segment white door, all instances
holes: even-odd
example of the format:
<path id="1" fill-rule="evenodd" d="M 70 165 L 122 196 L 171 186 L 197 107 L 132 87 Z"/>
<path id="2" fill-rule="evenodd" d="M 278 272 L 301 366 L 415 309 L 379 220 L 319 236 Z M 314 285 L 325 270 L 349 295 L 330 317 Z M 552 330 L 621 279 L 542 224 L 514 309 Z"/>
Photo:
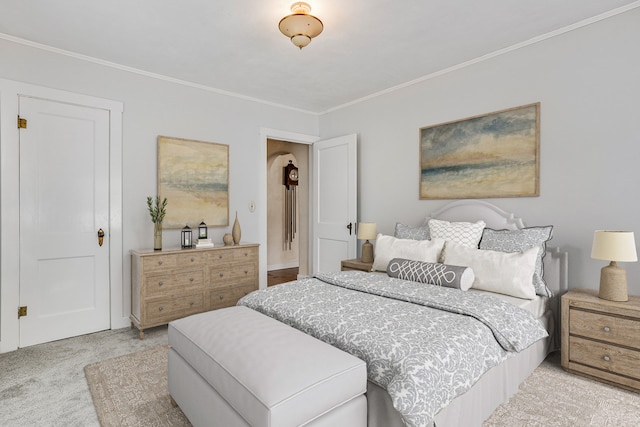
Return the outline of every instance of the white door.
<path id="1" fill-rule="evenodd" d="M 27 120 L 27 127 L 20 130 L 20 306 L 27 306 L 27 315 L 20 318 L 19 346 L 23 347 L 110 328 L 109 248 L 109 111 L 101 109 L 21 96 L 19 100 L 19 116 Z M 101 228 L 104 233 L 103 245 L 99 245 L 98 232 Z"/>
<path id="2" fill-rule="evenodd" d="M 339 271 L 341 267 L 340 260 L 355 258 L 357 253 L 356 227 L 357 215 L 357 136 L 354 134 L 317 142 L 313 144 L 313 218 L 313 272 L 332 271 Z"/>

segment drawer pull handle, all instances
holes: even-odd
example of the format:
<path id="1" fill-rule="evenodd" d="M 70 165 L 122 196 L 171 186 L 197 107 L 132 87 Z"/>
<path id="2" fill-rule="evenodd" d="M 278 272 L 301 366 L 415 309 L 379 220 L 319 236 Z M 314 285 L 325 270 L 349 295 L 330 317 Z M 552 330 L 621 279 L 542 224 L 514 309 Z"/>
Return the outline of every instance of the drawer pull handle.
<path id="1" fill-rule="evenodd" d="M 190 302 L 190 303 L 191 308 L 194 304 L 194 302 Z"/>
<path id="2" fill-rule="evenodd" d="M 192 282 L 194 281 L 194 278 L 191 278 L 189 279 L 191 283 Z"/>
<path id="3" fill-rule="evenodd" d="M 603 329 L 605 332 L 609 332 L 611 331 L 610 327 L 606 326 L 604 326 Z"/>
<path id="4" fill-rule="evenodd" d="M 220 277 L 224 277 L 224 273 L 220 273 L 219 276 Z"/>
<path id="5" fill-rule="evenodd" d="M 219 259 L 222 259 L 222 255 L 219 255 Z"/>
<path id="6" fill-rule="evenodd" d="M 609 356 L 605 356 L 604 355 L 603 360 L 608 362 L 610 361 L 610 357 Z"/>
<path id="7" fill-rule="evenodd" d="M 223 295 L 220 295 L 219 298 L 221 300 L 224 298 Z"/>
<path id="8" fill-rule="evenodd" d="M 159 310 L 161 313 L 164 309 L 164 307 L 162 306 L 161 307 L 160 305 Z"/>
<path id="9" fill-rule="evenodd" d="M 158 265 L 162 265 L 163 263 L 163 261 L 158 261 Z"/>
<path id="10" fill-rule="evenodd" d="M 191 262 L 194 262 L 195 260 L 195 258 L 193 257 L 191 257 Z"/>
<path id="11" fill-rule="evenodd" d="M 244 253 L 245 257 L 248 256 L 248 253 L 244 252 L 246 253 Z"/>
<path id="12" fill-rule="evenodd" d="M 163 286 L 164 282 L 163 284 L 163 281 L 159 281 L 158 284 L 160 287 Z"/>

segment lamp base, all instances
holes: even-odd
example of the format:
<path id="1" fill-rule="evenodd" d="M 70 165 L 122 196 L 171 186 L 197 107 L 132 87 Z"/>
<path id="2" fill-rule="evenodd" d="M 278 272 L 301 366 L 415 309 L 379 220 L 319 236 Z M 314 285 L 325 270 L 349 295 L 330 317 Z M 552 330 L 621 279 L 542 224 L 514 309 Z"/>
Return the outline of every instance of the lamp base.
<path id="1" fill-rule="evenodd" d="M 602 268 L 601 273 L 599 293 L 599 297 L 606 300 L 623 302 L 628 300 L 627 288 L 626 271 L 622 268 L 617 266 L 616 261 L 612 261 L 609 265 Z"/>
<path id="2" fill-rule="evenodd" d="M 373 252 L 373 245 L 368 241 L 370 240 L 366 240 L 362 245 L 362 249 L 361 262 L 366 263 L 372 263 L 374 259 Z"/>

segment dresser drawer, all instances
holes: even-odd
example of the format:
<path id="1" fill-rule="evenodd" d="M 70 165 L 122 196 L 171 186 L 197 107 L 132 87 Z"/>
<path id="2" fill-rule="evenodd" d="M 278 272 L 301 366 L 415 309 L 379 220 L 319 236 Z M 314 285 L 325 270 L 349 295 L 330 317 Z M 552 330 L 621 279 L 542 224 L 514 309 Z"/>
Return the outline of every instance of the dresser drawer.
<path id="1" fill-rule="evenodd" d="M 256 282 L 256 264 L 252 262 L 250 263 L 238 263 L 223 267 L 212 267 L 210 271 L 210 283 L 212 287 L 223 287 L 231 285 L 235 285 L 252 284 Z"/>
<path id="2" fill-rule="evenodd" d="M 181 267 L 189 268 L 191 266 L 203 266 L 207 264 L 208 260 L 207 253 L 197 253 L 191 252 L 193 253 L 183 254 L 177 255 L 177 264 Z"/>
<path id="3" fill-rule="evenodd" d="M 149 324 L 164 323 L 193 314 L 203 311 L 204 305 L 203 292 L 181 296 L 177 296 L 170 298 L 164 298 L 147 302 L 145 305 L 146 311 L 146 319 Z"/>
<path id="4" fill-rule="evenodd" d="M 147 298 L 158 296 L 180 293 L 183 294 L 190 289 L 197 288 L 202 288 L 204 284 L 203 270 L 194 270 L 192 271 L 181 272 L 173 274 L 144 276 L 144 284 Z"/>
<path id="5" fill-rule="evenodd" d="M 586 337 L 634 348 L 640 350 L 640 321 L 612 316 L 603 313 L 593 312 L 575 309 L 570 309 L 570 334 Z"/>
<path id="6" fill-rule="evenodd" d="M 217 289 L 211 292 L 210 299 L 210 303 L 211 309 L 218 309 L 233 306 L 237 304 L 238 300 L 257 289 L 257 286 L 251 285 L 246 285 L 244 286 L 238 286 L 222 288 Z"/>
<path id="7" fill-rule="evenodd" d="M 159 271 L 168 270 L 176 268 L 177 264 L 177 255 L 160 255 L 158 256 L 148 256 L 142 257 L 143 271 L 146 272 L 152 272 Z"/>
<path id="8" fill-rule="evenodd" d="M 256 261 L 258 258 L 258 252 L 256 247 L 236 247 L 232 249 L 225 249 L 214 251 L 209 254 L 210 260 L 214 265 L 223 265 L 226 263 L 237 262 Z"/>
<path id="9" fill-rule="evenodd" d="M 636 379 L 640 379 L 640 373 L 637 368 L 640 364 L 640 351 L 634 350 L 594 341 L 578 337 L 570 336 L 569 342 L 570 361 L 602 370 Z"/>

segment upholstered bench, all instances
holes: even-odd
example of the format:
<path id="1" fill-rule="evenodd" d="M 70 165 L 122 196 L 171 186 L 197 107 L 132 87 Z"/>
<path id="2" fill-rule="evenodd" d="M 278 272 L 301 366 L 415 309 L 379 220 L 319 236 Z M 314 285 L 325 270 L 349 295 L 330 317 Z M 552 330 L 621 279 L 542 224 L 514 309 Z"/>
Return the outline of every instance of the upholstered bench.
<path id="1" fill-rule="evenodd" d="M 367 420 L 366 388 L 367 383 L 365 362 L 353 356 L 260 313 L 245 307 L 232 307 L 194 315 L 169 323 L 169 393 L 194 426 L 241 426 L 264 427 L 311 426 L 366 426 Z"/>

